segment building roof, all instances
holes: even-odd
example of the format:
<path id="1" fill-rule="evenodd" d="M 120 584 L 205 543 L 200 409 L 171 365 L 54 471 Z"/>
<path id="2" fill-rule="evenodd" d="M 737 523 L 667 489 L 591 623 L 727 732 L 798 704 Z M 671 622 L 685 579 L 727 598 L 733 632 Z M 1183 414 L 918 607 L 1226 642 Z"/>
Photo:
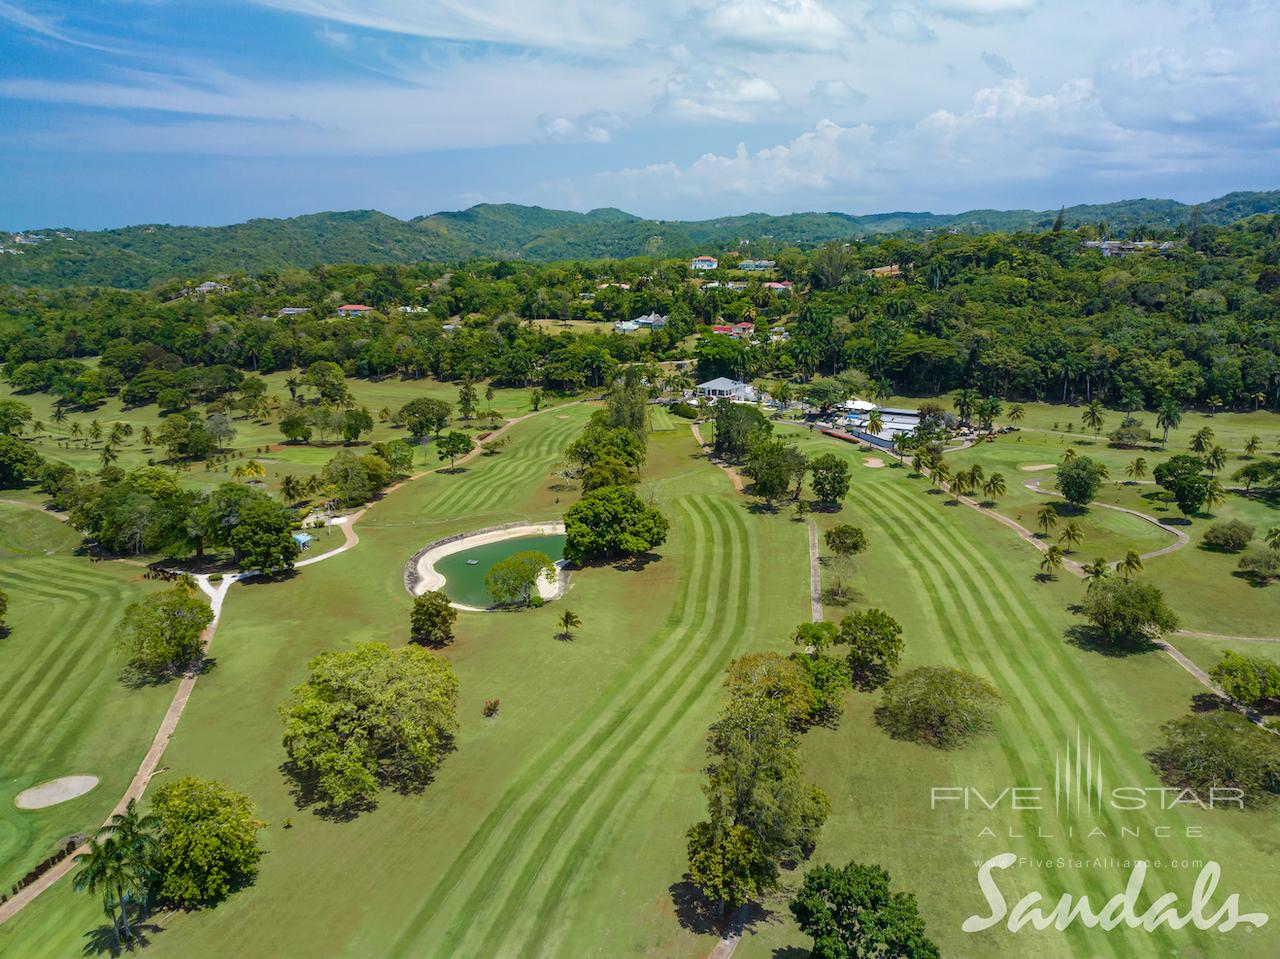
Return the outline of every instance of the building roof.
<path id="1" fill-rule="evenodd" d="M 730 391 L 744 389 L 747 385 L 740 381 L 734 380 L 727 377 L 720 377 L 697 385 L 697 389 L 702 389 L 720 391 Z"/>
<path id="2" fill-rule="evenodd" d="M 721 325 L 716 325 L 711 327 L 712 333 L 731 333 L 733 330 L 733 326 Z"/>
<path id="3" fill-rule="evenodd" d="M 346 304 L 348 305 L 343 305 L 338 308 L 339 311 L 355 311 L 357 312 L 370 311 L 374 308 L 365 305 L 353 304 Z"/>

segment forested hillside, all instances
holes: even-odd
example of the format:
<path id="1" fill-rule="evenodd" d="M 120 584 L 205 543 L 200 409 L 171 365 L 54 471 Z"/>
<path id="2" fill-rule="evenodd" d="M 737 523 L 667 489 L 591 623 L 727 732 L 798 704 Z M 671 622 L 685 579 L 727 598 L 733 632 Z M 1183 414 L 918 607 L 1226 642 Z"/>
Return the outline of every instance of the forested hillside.
<path id="1" fill-rule="evenodd" d="M 469 258 L 526 259 L 540 262 L 639 256 L 681 257 L 696 253 L 739 249 L 746 240 L 753 255 L 772 256 L 788 245 L 805 247 L 833 240 L 867 239 L 890 233 L 922 240 L 930 231 L 955 230 L 962 232 L 1045 230 L 1055 223 L 1059 211 L 974 211 L 953 215 L 897 212 L 856 217 L 840 213 L 754 214 L 694 222 L 646 220 L 612 208 L 580 213 L 521 206 L 484 204 L 459 212 L 440 213 L 405 221 L 374 211 L 317 214 L 289 219 L 261 219 L 224 227 L 139 226 L 96 232 L 49 228 L 32 232 L 39 242 L 17 243 L 12 235 L 0 235 L 0 245 L 15 252 L 0 255 L 0 282 L 51 286 L 99 285 L 138 289 L 174 277 L 200 280 L 217 274 L 312 266 L 331 262 L 372 263 L 454 262 Z M 1101 205 L 1072 206 L 1062 211 L 1062 227 L 1103 224 L 1110 235 L 1147 235 L 1191 226 L 1194 208 L 1175 201 L 1141 199 Z M 1280 191 L 1261 193 L 1232 193 L 1196 207 L 1201 223 L 1225 225 L 1252 215 L 1280 213 Z"/>
<path id="2" fill-rule="evenodd" d="M 219 293 L 195 294 L 177 277 L 145 292 L 86 288 L 0 290 L 0 343 L 6 380 L 19 391 L 51 391 L 62 406 L 90 407 L 117 391 L 126 402 L 181 410 L 235 388 L 245 374 L 335 364 L 348 376 L 493 380 L 501 384 L 568 390 L 601 385 L 621 363 L 688 360 L 699 376 L 767 377 L 808 384 L 840 378 L 844 390 L 928 394 L 963 387 L 1004 398 L 1100 399 L 1136 410 L 1175 405 L 1247 409 L 1280 406 L 1280 216 L 1261 216 L 1227 228 L 1202 225 L 1181 238 L 1105 256 L 1088 242 L 1089 230 L 968 236 L 939 233 L 923 243 L 896 238 L 781 251 L 773 271 L 745 273 L 727 256 L 716 271 L 694 275 L 685 259 L 645 258 L 547 263 L 478 260 L 459 265 L 337 265 L 231 275 Z M 611 324 L 655 312 L 671 317 L 664 329 L 618 333 Z M 752 329 L 732 337 L 711 326 L 750 322 Z M 338 316 L 337 307 L 351 302 L 371 308 L 357 316 Z M 869 272 L 888 265 L 897 275 Z"/>

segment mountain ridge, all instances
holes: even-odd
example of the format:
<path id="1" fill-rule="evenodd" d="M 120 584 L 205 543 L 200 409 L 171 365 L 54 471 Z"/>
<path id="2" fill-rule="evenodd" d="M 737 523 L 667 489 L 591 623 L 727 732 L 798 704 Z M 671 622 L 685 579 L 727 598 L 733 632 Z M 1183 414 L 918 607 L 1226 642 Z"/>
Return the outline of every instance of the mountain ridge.
<path id="1" fill-rule="evenodd" d="M 963 232 L 1042 230 L 1054 223 L 1059 211 L 980 209 L 956 214 L 904 211 L 857 215 L 834 211 L 811 211 L 777 215 L 754 212 L 694 221 L 646 219 L 609 206 L 584 213 L 508 203 L 475 205 L 464 210 L 439 212 L 403 220 L 375 210 L 318 212 L 289 218 L 256 218 L 227 226 L 205 227 L 146 224 L 96 231 L 48 228 L 28 233 L 45 238 L 37 243 L 15 245 L 12 234 L 0 234 L 0 243 L 21 253 L 0 255 L 0 283 L 60 286 L 80 284 L 139 288 L 162 279 L 313 266 L 326 262 L 377 263 L 457 260 L 476 257 L 545 261 L 614 258 L 642 255 L 681 256 L 700 251 L 715 252 L 745 241 L 769 248 L 947 229 Z M 1196 205 L 1203 223 L 1221 225 L 1254 215 L 1280 213 L 1280 191 L 1235 191 L 1197 205 L 1153 197 L 1063 208 L 1067 228 L 1105 221 L 1111 230 L 1176 227 L 1188 222 Z"/>

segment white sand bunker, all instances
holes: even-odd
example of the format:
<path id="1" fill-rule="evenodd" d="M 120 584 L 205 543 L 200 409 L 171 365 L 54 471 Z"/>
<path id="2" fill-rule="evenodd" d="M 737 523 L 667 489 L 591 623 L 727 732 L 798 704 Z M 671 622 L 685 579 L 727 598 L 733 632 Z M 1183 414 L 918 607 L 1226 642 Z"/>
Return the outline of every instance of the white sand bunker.
<path id="1" fill-rule="evenodd" d="M 49 807 L 71 800 L 87 793 L 97 786 L 99 782 L 98 777 L 89 775 L 73 775 L 52 780 L 23 791 L 15 799 L 15 804 L 18 808 L 31 810 Z"/>
<path id="2" fill-rule="evenodd" d="M 1057 464 L 1024 464 L 1019 467 L 1020 470 L 1026 472 L 1037 472 L 1051 470 L 1056 468 Z"/>
<path id="3" fill-rule="evenodd" d="M 445 584 L 445 577 L 435 568 L 435 564 L 444 557 L 471 548 L 505 540 L 533 536 L 564 535 L 565 527 L 561 521 L 537 524 L 524 524 L 478 531 L 449 539 L 428 547 L 410 563 L 416 572 L 416 581 L 407 585 L 412 595 L 416 596 L 428 591 L 441 589 Z M 544 601 L 557 599 L 566 591 L 568 579 L 565 560 L 556 561 L 556 573 L 553 579 L 539 578 L 536 589 Z M 484 608 L 468 606 L 451 601 L 453 608 L 466 611 L 490 611 Z"/>
<path id="4" fill-rule="evenodd" d="M 869 457 L 862 460 L 863 465 L 870 468 L 881 468 L 885 466 L 883 459 L 875 457 Z"/>

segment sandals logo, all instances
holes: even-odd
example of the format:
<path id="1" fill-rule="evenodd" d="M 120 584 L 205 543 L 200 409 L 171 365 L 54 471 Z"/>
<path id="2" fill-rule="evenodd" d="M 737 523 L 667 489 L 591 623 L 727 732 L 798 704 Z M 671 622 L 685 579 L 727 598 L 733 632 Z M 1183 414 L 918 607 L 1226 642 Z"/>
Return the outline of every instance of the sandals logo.
<path id="1" fill-rule="evenodd" d="M 1041 839 L 1060 837 L 1085 840 L 1109 837 L 1166 839 L 1175 834 L 1175 826 L 1149 823 L 1147 816 L 1154 811 L 1173 811 L 1180 807 L 1243 809 L 1245 792 L 1236 788 L 1189 789 L 1113 782 L 1106 773 L 1101 751 L 1078 729 L 1055 755 L 1052 785 L 987 787 L 963 786 L 933 787 L 930 796 L 931 809 L 999 815 L 1030 812 L 1033 816 L 1016 816 L 1020 824 L 1001 837 L 987 824 L 978 837 L 1023 839 L 1029 834 Z M 1002 924 L 1013 933 L 1025 928 L 1065 930 L 1074 924 L 1107 930 L 1122 926 L 1149 931 L 1162 927 L 1177 930 L 1187 926 L 1225 932 L 1241 924 L 1260 928 L 1270 920 L 1266 913 L 1242 911 L 1239 894 L 1229 894 L 1216 909 L 1213 902 L 1223 873 L 1218 861 L 1194 862 L 1201 867 L 1185 907 L 1178 893 L 1170 892 L 1155 896 L 1143 889 L 1152 863 L 1141 859 L 1123 861 L 1131 869 L 1123 890 L 1097 905 L 1087 895 L 1076 897 L 1064 892 L 1055 903 L 1032 891 L 1010 905 L 997 880 L 999 873 L 1031 861 L 1012 852 L 1002 852 L 977 865 L 977 882 L 987 910 L 963 920 L 962 929 L 973 934 Z M 1034 833 L 1026 832 L 1024 822 L 1038 813 L 1057 820 L 1057 826 L 1036 825 Z M 1201 838 L 1201 827 L 1184 823 L 1176 830 L 1188 837 Z M 1095 860 L 1110 867 L 1116 860 Z M 1139 902 L 1151 903 L 1139 911 Z"/>

